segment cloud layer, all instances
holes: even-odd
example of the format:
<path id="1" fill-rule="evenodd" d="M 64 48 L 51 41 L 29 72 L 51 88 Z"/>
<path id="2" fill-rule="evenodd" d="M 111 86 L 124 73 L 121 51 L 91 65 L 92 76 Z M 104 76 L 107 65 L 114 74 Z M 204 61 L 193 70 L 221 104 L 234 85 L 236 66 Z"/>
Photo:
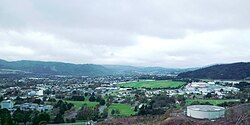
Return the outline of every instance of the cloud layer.
<path id="1" fill-rule="evenodd" d="M 194 67 L 217 63 L 224 63 L 242 61 L 250 61 L 250 6 L 249 0 L 241 0 L 237 1 L 231 0 L 212 0 L 208 1 L 190 0 L 176 0 L 174 1 L 160 0 L 155 1 L 151 0 L 100 0 L 95 1 L 91 0 L 77 0 L 73 1 L 61 0 L 32 0 L 34 1 L 26 0 L 18 1 L 0 0 L 0 58 L 10 60 L 17 60 L 24 59 L 54 61 L 60 61 L 78 63 L 111 64 L 117 64 L 145 66 L 184 67 Z"/>

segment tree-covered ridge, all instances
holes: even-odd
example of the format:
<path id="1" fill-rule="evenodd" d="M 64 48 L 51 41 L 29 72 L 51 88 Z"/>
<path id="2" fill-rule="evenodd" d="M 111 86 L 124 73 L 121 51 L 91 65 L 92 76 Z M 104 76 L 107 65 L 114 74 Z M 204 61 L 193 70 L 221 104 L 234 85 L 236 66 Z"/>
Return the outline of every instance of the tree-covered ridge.
<path id="1" fill-rule="evenodd" d="M 19 61 L 8 62 L 3 60 L 1 61 L 0 62 L 0 69 L 8 69 L 25 71 L 27 72 L 40 74 L 59 75 L 85 75 L 89 76 L 96 75 L 101 75 L 112 74 L 112 71 L 104 67 L 105 66 L 90 64 L 75 64 L 56 62 L 51 62 L 33 61 L 25 61 L 27 60 Z"/>
<path id="2" fill-rule="evenodd" d="M 136 67 L 132 66 L 114 65 L 106 65 L 86 64 L 77 64 L 58 62 L 54 62 L 34 61 L 25 60 L 19 61 L 11 61 L 11 62 L 3 60 L 0 59 L 0 73 L 3 72 L 11 73 L 16 72 L 22 72 L 38 74 L 59 75 L 68 75 L 89 76 L 101 76 L 105 75 L 126 74 L 166 74 L 171 73 L 176 74 L 180 72 L 191 70 L 192 69 L 176 69 L 157 67 Z"/>
<path id="3" fill-rule="evenodd" d="M 240 63 L 225 64 L 215 65 L 204 68 L 199 69 L 197 70 L 185 72 L 183 73 L 181 73 L 177 76 L 184 78 L 196 78 L 213 79 L 244 79 L 248 77 L 250 77 L 250 62 L 238 62 Z"/>

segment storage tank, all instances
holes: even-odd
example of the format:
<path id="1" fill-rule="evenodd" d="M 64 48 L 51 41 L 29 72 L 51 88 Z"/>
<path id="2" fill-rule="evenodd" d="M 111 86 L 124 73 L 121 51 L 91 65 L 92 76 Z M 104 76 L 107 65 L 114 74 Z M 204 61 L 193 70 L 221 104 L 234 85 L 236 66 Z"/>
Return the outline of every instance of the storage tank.
<path id="1" fill-rule="evenodd" d="M 225 108 L 223 107 L 208 105 L 191 105 L 193 106 L 188 106 L 187 109 L 187 116 L 188 116 L 199 119 L 216 119 L 222 117 L 224 117 L 225 112 Z"/>

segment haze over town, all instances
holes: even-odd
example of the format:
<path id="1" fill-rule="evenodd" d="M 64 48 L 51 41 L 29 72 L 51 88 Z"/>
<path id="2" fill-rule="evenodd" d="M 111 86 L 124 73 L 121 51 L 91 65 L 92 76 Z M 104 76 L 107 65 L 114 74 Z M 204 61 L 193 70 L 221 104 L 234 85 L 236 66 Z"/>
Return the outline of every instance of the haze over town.
<path id="1" fill-rule="evenodd" d="M 16 60 L 31 60 L 54 61 L 59 61 L 75 63 L 112 64 L 142 66 L 183 67 L 196 67 L 219 63 L 227 63 L 243 61 L 250 61 L 250 22 L 249 24 L 250 17 L 249 13 L 250 9 L 248 0 L 233 1 L 223 0 L 195 1 L 197 0 L 177 0 L 173 1 L 159 0 L 155 1 L 149 0 L 121 0 L 117 1 L 113 0 L 102 0 L 94 1 L 78 0 L 74 1 L 50 0 L 26 0 L 18 1 L 0 0 L 0 39 L 1 43 L 0 50 L 0 58 L 11 61 Z"/>

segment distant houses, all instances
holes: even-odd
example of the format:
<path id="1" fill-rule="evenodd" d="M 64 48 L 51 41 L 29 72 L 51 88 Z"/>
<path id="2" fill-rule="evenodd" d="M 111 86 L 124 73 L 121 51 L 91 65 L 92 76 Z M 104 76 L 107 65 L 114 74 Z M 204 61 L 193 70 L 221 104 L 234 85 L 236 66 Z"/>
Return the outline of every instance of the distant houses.
<path id="1" fill-rule="evenodd" d="M 10 100 L 3 100 L 1 103 L 1 109 L 7 109 L 11 111 L 15 110 L 19 108 L 22 110 L 26 111 L 29 110 L 45 111 L 49 111 L 52 110 L 53 106 L 51 105 L 41 105 L 33 103 L 26 103 L 15 105 L 14 106 L 14 102 Z"/>
<path id="2" fill-rule="evenodd" d="M 48 111 L 52 110 L 53 106 L 49 105 L 40 105 L 33 103 L 26 103 L 19 105 L 15 105 L 16 108 L 20 108 L 20 109 L 25 111 L 30 110 L 44 111 Z"/>

